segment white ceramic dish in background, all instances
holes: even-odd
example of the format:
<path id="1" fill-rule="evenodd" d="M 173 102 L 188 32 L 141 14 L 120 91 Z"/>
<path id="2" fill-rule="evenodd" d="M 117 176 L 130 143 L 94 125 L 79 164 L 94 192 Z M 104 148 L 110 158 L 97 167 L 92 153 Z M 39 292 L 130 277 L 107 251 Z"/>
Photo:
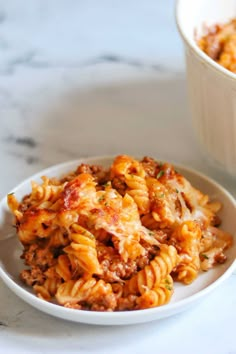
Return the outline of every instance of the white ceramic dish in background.
<path id="1" fill-rule="evenodd" d="M 232 248 L 227 251 L 228 259 L 226 263 L 218 266 L 207 272 L 200 275 L 195 282 L 188 286 L 175 283 L 175 292 L 171 301 L 168 305 L 151 309 L 126 312 L 119 312 L 109 313 L 84 311 L 71 309 L 47 302 L 36 297 L 29 287 L 25 286 L 19 279 L 19 272 L 25 267 L 20 257 L 22 248 L 15 235 L 11 225 L 11 219 L 7 204 L 5 197 L 0 204 L 0 276 L 8 287 L 17 295 L 25 301 L 36 308 L 44 312 L 60 318 L 83 323 L 103 325 L 122 325 L 146 322 L 159 319 L 176 314 L 194 305 L 218 286 L 231 275 L 235 267 L 236 241 Z M 223 188 L 215 182 L 208 178 L 192 170 L 176 165 L 177 169 L 185 175 L 192 183 L 196 187 L 223 203 L 223 207 L 220 215 L 223 221 L 222 228 L 230 232 L 235 235 L 236 225 L 235 210 L 236 212 L 236 203 L 233 197 Z M 33 180 L 40 182 L 40 176 L 45 175 L 50 177 L 62 175 L 74 169 L 82 162 L 107 166 L 111 165 L 112 157 L 97 158 L 83 159 L 66 163 L 52 167 L 40 172 L 23 182 L 13 190 L 17 198 L 20 198 L 31 191 L 30 181 Z"/>
<path id="2" fill-rule="evenodd" d="M 236 75 L 221 66 L 214 61 L 202 51 L 198 47 L 195 41 L 195 32 L 199 36 L 202 32 L 203 26 L 218 23 L 225 23 L 236 16 L 236 0 L 178 0 L 176 7 L 176 20 L 178 28 L 185 45 L 187 78 L 190 102 L 190 106 L 197 134 L 207 155 L 212 158 L 229 173 L 236 176 Z"/>

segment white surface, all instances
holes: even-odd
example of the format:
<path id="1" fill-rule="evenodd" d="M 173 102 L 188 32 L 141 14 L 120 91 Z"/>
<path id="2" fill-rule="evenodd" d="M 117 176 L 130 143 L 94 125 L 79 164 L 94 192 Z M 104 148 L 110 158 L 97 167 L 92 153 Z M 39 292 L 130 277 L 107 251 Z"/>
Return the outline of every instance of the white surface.
<path id="1" fill-rule="evenodd" d="M 157 155 L 194 167 L 216 179 L 236 195 L 235 179 L 229 177 L 206 161 L 195 140 L 187 107 L 185 84 L 183 49 L 174 24 L 174 0 L 124 1 L 114 2 L 109 0 L 71 1 L 64 0 L 45 2 L 37 0 L 30 2 L 9 0 L 0 4 L 0 76 L 0 125 L 1 197 L 22 180 L 43 168 L 56 163 L 80 157 L 124 152 L 140 155 L 144 154 Z M 235 328 L 236 308 L 236 276 L 233 275 L 219 288 L 193 309 L 171 318 L 143 325 L 117 327 L 102 327 L 81 325 L 59 320 L 35 310 L 17 297 L 0 281 L 0 353 L 112 353 L 138 353 L 149 352 L 195 354 L 236 354 Z M 34 140 L 24 143 L 24 137 L 29 137 Z"/>
<path id="2" fill-rule="evenodd" d="M 202 34 L 203 26 L 209 26 L 219 23 L 225 23 L 236 16 L 236 0 L 200 0 L 192 2 L 188 0 L 179 0 L 177 3 L 177 23 L 185 44 L 187 71 L 187 76 L 191 109 L 194 122 L 199 138 L 207 154 L 220 164 L 226 170 L 236 177 L 236 107 L 235 103 L 236 83 L 236 75 L 218 64 L 203 52 L 196 44 L 196 34 L 199 39 Z"/>
<path id="3" fill-rule="evenodd" d="M 108 312 L 84 311 L 70 309 L 39 299 L 29 287 L 23 285 L 19 280 L 19 273 L 25 267 L 19 256 L 22 252 L 22 248 L 14 232 L 9 233 L 12 222 L 7 206 L 7 200 L 5 197 L 0 204 L 0 225 L 3 235 L 0 235 L 0 276 L 7 286 L 17 295 L 31 305 L 39 310 L 57 317 L 75 322 L 80 322 L 88 324 L 107 325 L 120 325 L 135 324 L 158 320 L 175 315 L 195 305 L 212 291 L 222 284 L 232 273 L 235 267 L 236 242 L 227 252 L 227 262 L 220 266 L 215 267 L 208 272 L 202 273 L 191 285 L 187 286 L 180 284 L 174 284 L 174 294 L 169 304 L 161 307 L 149 309 L 141 311 Z M 192 183 L 194 187 L 207 194 L 211 197 L 221 202 L 224 206 L 219 217 L 222 219 L 222 230 L 226 230 L 236 237 L 236 218 L 235 220 L 236 203 L 233 197 L 222 187 L 210 179 L 193 171 L 175 164 L 176 169 L 181 173 Z M 19 201 L 31 191 L 31 180 L 41 184 L 41 176 L 56 177 L 60 177 L 74 170 L 82 163 L 100 165 L 106 167 L 111 166 L 113 162 L 113 158 L 105 157 L 100 158 L 92 158 L 73 161 L 55 166 L 42 171 L 26 180 L 12 190 Z"/>

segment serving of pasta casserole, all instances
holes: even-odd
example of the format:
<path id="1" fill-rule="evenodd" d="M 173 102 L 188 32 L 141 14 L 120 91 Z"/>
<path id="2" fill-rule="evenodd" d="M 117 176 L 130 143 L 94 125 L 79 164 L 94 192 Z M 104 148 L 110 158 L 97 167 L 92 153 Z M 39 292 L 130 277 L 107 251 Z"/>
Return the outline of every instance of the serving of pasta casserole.
<path id="1" fill-rule="evenodd" d="M 170 301 L 174 291 L 174 282 L 180 282 L 185 285 L 191 284 L 201 273 L 226 261 L 225 251 L 232 245 L 233 240 L 231 235 L 219 228 L 221 221 L 217 214 L 221 207 L 220 202 L 214 201 L 197 189 L 169 163 L 162 163 L 149 157 L 138 160 L 129 156 L 122 155 L 115 157 L 110 167 L 106 168 L 97 165 L 81 164 L 73 171 L 59 178 L 42 177 L 42 184 L 32 182 L 32 191 L 19 202 L 13 193 L 8 195 L 8 204 L 14 216 L 16 232 L 23 247 L 22 258 L 27 267 L 20 274 L 21 280 L 34 289 L 37 296 L 47 301 L 52 301 L 68 308 L 97 311 L 114 311 L 137 310 L 160 306 Z"/>

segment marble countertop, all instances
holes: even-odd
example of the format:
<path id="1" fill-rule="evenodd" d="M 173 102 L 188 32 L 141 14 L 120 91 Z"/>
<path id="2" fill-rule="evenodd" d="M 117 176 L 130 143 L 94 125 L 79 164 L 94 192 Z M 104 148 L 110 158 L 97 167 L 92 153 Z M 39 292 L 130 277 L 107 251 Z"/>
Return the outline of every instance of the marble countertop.
<path id="1" fill-rule="evenodd" d="M 235 181 L 207 160 L 196 140 L 191 123 L 186 92 L 183 48 L 175 27 L 173 0 L 121 1 L 99 0 L 78 1 L 68 0 L 53 0 L 49 2 L 37 0 L 31 2 L 9 0 L 0 4 L 0 157 L 1 161 L 0 198 L 22 180 L 45 167 L 72 159 L 96 155 L 111 155 L 123 153 L 154 156 L 184 164 L 199 170 L 212 177 L 226 187 L 232 194 L 236 195 Z M 224 284 L 194 308 L 171 318 L 141 325 L 114 327 L 80 325 L 53 318 L 32 308 L 17 297 L 0 281 L 0 353 L 136 353 L 148 352 L 194 354 L 236 354 L 235 330 L 236 312 L 236 275 L 232 275 Z"/>

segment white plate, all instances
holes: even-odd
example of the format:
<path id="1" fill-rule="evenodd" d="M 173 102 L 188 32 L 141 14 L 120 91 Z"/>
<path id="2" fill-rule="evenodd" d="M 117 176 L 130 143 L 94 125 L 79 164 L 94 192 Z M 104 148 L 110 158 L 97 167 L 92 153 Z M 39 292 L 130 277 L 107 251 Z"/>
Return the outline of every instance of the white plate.
<path id="1" fill-rule="evenodd" d="M 25 267 L 20 257 L 22 248 L 17 238 L 11 225 L 12 218 L 8 210 L 6 199 L 5 197 L 0 204 L 0 275 L 4 282 L 15 294 L 34 307 L 44 312 L 60 318 L 83 323 L 105 325 L 117 325 L 141 323 L 159 319 L 176 314 L 190 307 L 212 291 L 231 275 L 235 267 L 236 243 L 227 252 L 227 263 L 217 266 L 211 270 L 202 274 L 190 285 L 186 286 L 181 284 L 175 283 L 175 291 L 170 303 L 161 307 L 143 310 L 118 312 L 96 312 L 84 311 L 66 308 L 40 299 L 34 295 L 30 288 L 24 285 L 19 279 L 19 272 Z M 233 197 L 222 187 L 212 180 L 194 171 L 181 166 L 175 165 L 178 170 L 198 188 L 223 203 L 223 208 L 220 214 L 223 221 L 221 228 L 226 231 L 231 232 L 235 237 L 236 223 L 236 203 Z M 112 157 L 101 157 L 97 158 L 93 158 L 77 160 L 54 166 L 38 173 L 23 182 L 13 190 L 17 198 L 20 198 L 31 191 L 30 180 L 39 181 L 42 175 L 53 176 L 59 176 L 72 170 L 82 162 L 109 166 L 112 160 Z"/>

